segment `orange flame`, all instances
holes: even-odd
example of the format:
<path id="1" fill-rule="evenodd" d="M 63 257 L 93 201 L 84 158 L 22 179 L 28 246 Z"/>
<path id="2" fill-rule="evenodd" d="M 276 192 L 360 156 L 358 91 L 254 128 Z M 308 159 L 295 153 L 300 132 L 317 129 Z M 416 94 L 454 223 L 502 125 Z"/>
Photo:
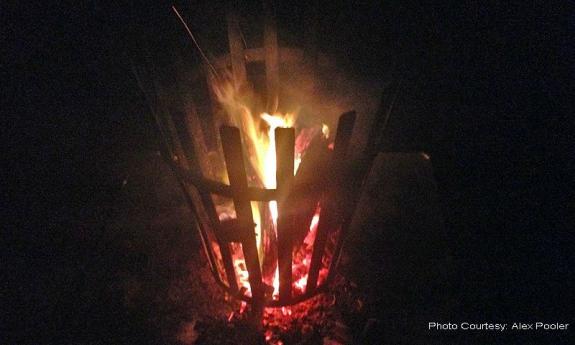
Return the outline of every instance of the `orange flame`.
<path id="1" fill-rule="evenodd" d="M 275 128 L 294 127 L 297 117 L 297 112 L 280 113 L 276 111 L 271 113 L 263 112 L 257 117 L 249 105 L 254 96 L 247 91 L 245 87 L 233 82 L 229 72 L 225 80 L 211 85 L 218 100 L 224 109 L 228 122 L 240 128 L 250 165 L 257 176 L 250 176 L 258 186 L 271 189 L 276 188 L 276 171 Z M 273 235 L 277 236 L 276 230 L 278 215 L 277 201 L 271 201 L 268 203 L 252 202 L 251 206 L 254 219 L 258 251 L 261 265 L 266 254 L 263 240 L 264 234 L 263 224 L 271 224 Z M 295 277 L 293 285 L 294 290 L 303 294 L 305 290 L 311 257 L 311 250 L 319 217 L 319 207 L 310 225 L 308 234 L 303 245 L 304 255 L 299 256 L 303 258 L 297 263 L 294 256 L 293 272 L 305 272 Z M 251 291 L 241 245 L 233 245 L 233 257 L 236 276 L 240 288 L 245 288 L 247 295 L 251 297 Z M 277 264 L 272 277 L 268 277 L 273 287 L 272 298 L 279 299 L 279 270 Z M 294 175 L 297 170 L 301 161 L 302 152 L 296 152 L 294 159 Z M 236 217 L 228 209 L 224 215 L 220 214 L 220 218 Z M 329 134 L 329 128 L 324 124 L 321 131 L 326 138 Z M 311 141 L 311 138 L 298 138 L 297 140 Z M 308 141 L 302 147 L 307 148 Z M 269 217 L 267 223 L 265 217 Z"/>

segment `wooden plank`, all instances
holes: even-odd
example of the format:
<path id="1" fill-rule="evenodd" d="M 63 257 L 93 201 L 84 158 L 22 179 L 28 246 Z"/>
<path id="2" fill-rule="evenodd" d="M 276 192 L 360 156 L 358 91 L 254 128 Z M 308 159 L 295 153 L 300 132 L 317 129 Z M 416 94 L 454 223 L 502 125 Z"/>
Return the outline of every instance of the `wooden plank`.
<path id="1" fill-rule="evenodd" d="M 266 110 L 271 113 L 277 111 L 279 96 L 279 51 L 278 46 L 276 22 L 271 5 L 268 1 L 264 1 L 264 10 L 265 14 L 264 27 L 264 47 L 265 55 L 266 77 L 267 99 L 267 103 Z"/>
<path id="2" fill-rule="evenodd" d="M 401 82 L 394 81 L 387 86 L 383 92 L 379 108 L 371 125 L 371 130 L 367 138 L 367 142 L 362 151 L 362 156 L 354 166 L 353 172 L 350 168 L 348 179 L 352 181 L 344 189 L 350 193 L 350 200 L 347 200 L 346 211 L 343 215 L 343 222 L 340 236 L 346 236 L 346 233 L 352 225 L 355 210 L 358 206 L 361 194 L 360 192 L 364 179 L 367 179 L 370 171 L 378 154 L 381 138 L 386 129 L 395 104 L 401 93 Z M 330 271 L 327 280 L 333 279 L 334 275 L 333 268 L 337 267 L 337 261 L 339 259 L 343 244 L 341 239 L 335 249 L 330 267 Z"/>
<path id="3" fill-rule="evenodd" d="M 197 222 L 204 249 L 213 272 L 218 272 L 216 260 L 213 254 L 207 231 L 208 225 L 206 216 L 202 211 L 202 198 L 188 185 L 180 181 L 180 183 L 187 201 L 194 216 Z M 172 119 L 167 113 L 164 113 L 165 119 L 164 119 L 167 124 L 173 145 L 174 145 L 174 152 L 177 158 L 178 156 L 177 162 L 182 166 L 189 169 L 190 165 L 183 151 L 182 145 L 177 135 L 176 129 Z"/>
<path id="4" fill-rule="evenodd" d="M 165 102 L 166 96 L 160 83 L 158 74 L 149 55 L 147 53 L 145 57 L 147 64 L 153 69 L 149 73 L 151 79 L 149 88 L 145 86 L 147 90 L 154 90 L 155 97 L 151 98 L 153 112 L 164 143 L 165 149 L 160 150 L 174 173 L 178 176 L 178 169 L 182 166 L 189 167 L 184 155 L 182 145 L 179 140 L 175 126 L 172 119 L 167 110 Z M 201 211 L 199 200 L 193 190 L 181 180 L 178 181 L 183 191 L 187 202 L 193 215 L 198 227 L 204 250 L 208 259 L 212 272 L 218 272 L 215 258 L 209 247 L 209 239 L 206 228 L 205 218 Z M 174 157 L 182 157 L 176 164 Z"/>
<path id="5" fill-rule="evenodd" d="M 215 233 L 221 253 L 228 285 L 234 291 L 238 291 L 237 282 L 235 276 L 235 270 L 233 264 L 230 245 L 228 241 L 223 241 L 218 237 L 220 224 L 214 204 L 210 194 L 202 188 L 196 186 L 192 187 L 184 183 L 183 187 L 193 206 L 195 216 L 198 217 L 198 222 L 203 225 L 199 228 L 202 239 L 205 239 L 205 246 L 212 247 L 207 230 L 210 226 Z M 193 157 L 186 157 L 184 150 L 183 143 L 177 135 L 177 129 L 173 121 L 172 117 L 166 114 L 169 131 L 173 135 L 172 139 L 175 145 L 175 151 L 178 157 L 178 161 L 184 168 L 194 172 L 199 176 L 203 176 L 197 160 Z M 205 248 L 210 254 L 215 264 L 215 258 L 209 249 Z M 218 272 L 217 265 L 214 265 L 215 271 Z"/>
<path id="6" fill-rule="evenodd" d="M 231 189 L 238 222 L 241 230 L 242 244 L 246 265 L 249 275 L 249 281 L 252 293 L 254 309 L 257 311 L 263 308 L 263 302 L 264 294 L 261 269 L 259 263 L 257 246 L 252 211 L 250 201 L 247 193 L 248 189 L 246 171 L 243 156 L 242 146 L 239 128 L 228 126 L 222 126 L 220 129 L 221 140 Z"/>
<path id="7" fill-rule="evenodd" d="M 202 241 L 202 245 L 212 271 L 218 280 L 221 280 L 218 267 L 209 236 L 208 229 L 216 224 L 212 215 L 216 212 L 210 197 L 208 201 L 202 184 L 195 183 L 204 180 L 196 158 L 201 151 L 194 147 L 194 155 L 185 155 L 184 144 L 180 138 L 181 136 L 168 109 L 168 98 L 161 84 L 157 73 L 155 69 L 149 73 L 151 79 L 150 86 L 155 92 L 155 97 L 149 99 L 153 101 L 152 107 L 163 141 L 167 149 L 162 149 L 162 154 L 173 172 L 179 177 L 178 181 L 184 193 L 184 197 L 192 213 Z M 238 290 L 228 243 L 226 252 L 226 245 L 219 242 L 229 287 L 234 291 Z M 182 98 L 185 98 L 182 89 L 184 85 L 182 80 L 178 80 L 178 85 Z M 191 181 L 187 179 L 188 174 L 197 177 Z M 186 117 L 185 121 L 190 120 Z M 149 64 L 153 65 L 149 60 Z"/>
<path id="8" fill-rule="evenodd" d="M 359 146 L 362 148 L 360 157 L 355 161 L 353 169 L 349 169 L 347 179 L 351 182 L 346 185 L 343 192 L 351 196 L 346 200 L 345 211 L 342 216 L 341 237 L 336 246 L 330 266 L 329 274 L 326 281 L 332 280 L 335 274 L 333 270 L 337 265 L 343 245 L 343 237 L 347 236 L 347 232 L 352 225 L 352 218 L 358 205 L 361 194 L 360 193 L 364 179 L 366 179 L 378 153 L 380 141 L 389 121 L 395 103 L 396 103 L 401 91 L 401 82 L 394 81 L 386 87 L 382 95 L 379 108 L 370 126 L 371 130 L 367 137 L 364 144 Z"/>
<path id="9" fill-rule="evenodd" d="M 339 119 L 334 145 L 334 150 L 331 168 L 333 172 L 329 179 L 328 191 L 325 192 L 321 203 L 321 210 L 317 232 L 313 247 L 312 257 L 306 289 L 306 292 L 311 292 L 316 288 L 327 238 L 329 233 L 335 229 L 342 220 L 341 213 L 342 201 L 345 196 L 341 189 L 343 173 L 343 167 L 346 159 L 346 155 L 355 122 L 356 113 L 352 111 L 341 115 Z"/>
<path id="10" fill-rule="evenodd" d="M 187 182 L 195 185 L 198 189 L 223 196 L 228 197 L 232 197 L 232 192 L 229 185 L 206 178 L 196 172 L 181 167 L 173 162 L 168 162 L 171 164 L 178 176 Z M 247 194 L 249 199 L 253 201 L 263 201 L 265 202 L 277 199 L 277 189 L 264 189 L 253 187 L 248 187 Z M 317 186 L 294 186 L 299 192 L 305 194 L 311 193 L 309 194 L 317 193 Z"/>
<path id="11" fill-rule="evenodd" d="M 339 119 L 338 124 L 336 135 L 334 142 L 334 159 L 336 159 L 335 163 L 337 164 L 342 163 L 337 161 L 338 158 L 345 159 L 347 151 L 352 134 L 356 118 L 356 114 L 355 111 L 351 111 L 345 113 L 341 115 Z"/>
<path id="12" fill-rule="evenodd" d="M 242 86 L 246 85 L 247 78 L 244 53 L 244 48 L 241 36 L 241 32 L 238 15 L 230 9 L 227 14 L 227 27 L 231 61 L 234 80 L 236 87 Z"/>
<path id="13" fill-rule="evenodd" d="M 278 194 L 278 214 L 277 227 L 278 249 L 279 281 L 279 292 L 281 300 L 289 300 L 291 297 L 292 273 L 292 254 L 293 242 L 292 238 L 293 228 L 293 214 L 288 203 L 288 197 L 294 177 L 295 136 L 295 130 L 292 128 L 275 128 L 276 162 L 276 178 Z"/>
<path id="14" fill-rule="evenodd" d="M 211 240 L 207 230 L 211 228 L 219 245 L 228 285 L 232 291 L 238 291 L 237 283 L 231 253 L 230 243 L 222 240 L 218 236 L 220 224 L 211 195 L 200 185 L 204 179 L 203 171 L 208 171 L 209 163 L 205 155 L 206 150 L 200 125 L 193 103 L 187 95 L 187 90 L 185 86 L 185 80 L 181 77 L 177 77 L 177 85 L 180 96 L 179 103 L 174 105 L 175 110 L 166 114 L 169 132 L 175 145 L 175 151 L 178 157 L 179 165 L 200 178 L 194 183 L 184 183 L 183 188 L 186 195 L 193 207 L 201 225 L 200 232 L 204 245 L 209 257 L 214 261 L 214 271 L 219 273 L 219 269 L 214 255 Z M 177 114 L 177 110 L 183 105 L 185 113 L 178 117 L 169 116 Z M 176 60 L 176 65 L 179 70 L 185 71 L 183 65 L 180 60 Z M 175 123 L 176 119 L 182 120 Z"/>

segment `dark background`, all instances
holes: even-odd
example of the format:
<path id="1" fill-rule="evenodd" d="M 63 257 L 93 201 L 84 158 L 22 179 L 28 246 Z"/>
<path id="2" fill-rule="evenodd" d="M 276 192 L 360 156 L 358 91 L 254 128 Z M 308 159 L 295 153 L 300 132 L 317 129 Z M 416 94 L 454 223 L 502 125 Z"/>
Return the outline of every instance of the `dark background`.
<path id="1" fill-rule="evenodd" d="M 321 49 L 337 58 L 339 63 L 361 79 L 387 81 L 400 78 L 413 81 L 401 104 L 414 110 L 392 119 L 382 151 L 422 149 L 431 154 L 450 244 L 456 266 L 451 288 L 461 293 L 457 313 L 444 319 L 483 321 L 573 321 L 573 163 L 571 91 L 573 49 L 567 3 L 551 2 L 530 3 L 463 1 L 420 4 L 408 0 L 366 4 L 344 3 L 320 4 Z M 114 207 L 133 157 L 156 150 L 156 134 L 149 120 L 147 103 L 131 75 L 131 57 L 137 55 L 143 42 L 150 42 L 169 58 L 171 50 L 182 52 L 194 65 L 200 60 L 171 11 L 169 2 L 146 3 L 89 1 L 54 4 L 2 5 L 2 94 L 4 150 L 3 179 L 6 183 L 4 238 L 2 326 L 13 343 L 76 343 L 100 341 L 103 333 L 110 343 L 127 343 L 140 337 L 153 343 L 153 331 L 141 328 L 139 319 L 123 310 L 121 302 L 101 292 L 108 276 L 104 273 L 94 279 L 95 272 L 112 271 L 116 260 L 93 254 L 105 247 L 97 239 Z M 215 52 L 226 44 L 222 21 L 223 3 L 175 3 L 200 35 L 212 43 Z M 297 41 L 306 28 L 301 24 L 307 5 L 276 4 L 281 37 Z M 260 3 L 244 4 L 242 14 L 258 16 Z"/>

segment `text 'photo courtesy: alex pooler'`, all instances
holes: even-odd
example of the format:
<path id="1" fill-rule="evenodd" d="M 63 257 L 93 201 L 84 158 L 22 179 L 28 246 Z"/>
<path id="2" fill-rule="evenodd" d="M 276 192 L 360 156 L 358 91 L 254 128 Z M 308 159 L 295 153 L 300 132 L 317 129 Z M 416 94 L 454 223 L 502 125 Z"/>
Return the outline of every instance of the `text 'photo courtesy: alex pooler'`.
<path id="1" fill-rule="evenodd" d="M 541 322 L 529 323 L 515 322 L 510 325 L 507 323 L 475 323 L 467 322 L 455 323 L 447 322 L 449 323 L 428 322 L 428 330 L 441 330 L 439 331 L 448 330 L 478 330 L 495 331 L 518 330 L 535 330 L 556 331 L 567 330 L 569 327 L 569 323 L 545 323 Z"/>

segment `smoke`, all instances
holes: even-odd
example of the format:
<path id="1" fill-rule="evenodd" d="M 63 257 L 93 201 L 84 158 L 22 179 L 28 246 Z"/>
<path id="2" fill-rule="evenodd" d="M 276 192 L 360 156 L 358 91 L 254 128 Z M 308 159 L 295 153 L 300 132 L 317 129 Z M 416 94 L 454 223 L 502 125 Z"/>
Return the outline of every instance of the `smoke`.
<path id="1" fill-rule="evenodd" d="M 308 64 L 295 64 L 282 66 L 281 74 L 280 107 L 298 108 L 298 121 L 296 126 L 309 127 L 320 125 L 323 123 L 328 125 L 331 133 L 335 133 L 339 116 L 345 112 L 355 110 L 358 116 L 351 145 L 357 147 L 364 145 L 367 138 L 367 134 L 379 105 L 379 99 L 382 88 L 381 82 L 367 80 L 351 74 L 338 64 L 331 58 L 320 54 L 317 64 L 313 67 Z"/>

